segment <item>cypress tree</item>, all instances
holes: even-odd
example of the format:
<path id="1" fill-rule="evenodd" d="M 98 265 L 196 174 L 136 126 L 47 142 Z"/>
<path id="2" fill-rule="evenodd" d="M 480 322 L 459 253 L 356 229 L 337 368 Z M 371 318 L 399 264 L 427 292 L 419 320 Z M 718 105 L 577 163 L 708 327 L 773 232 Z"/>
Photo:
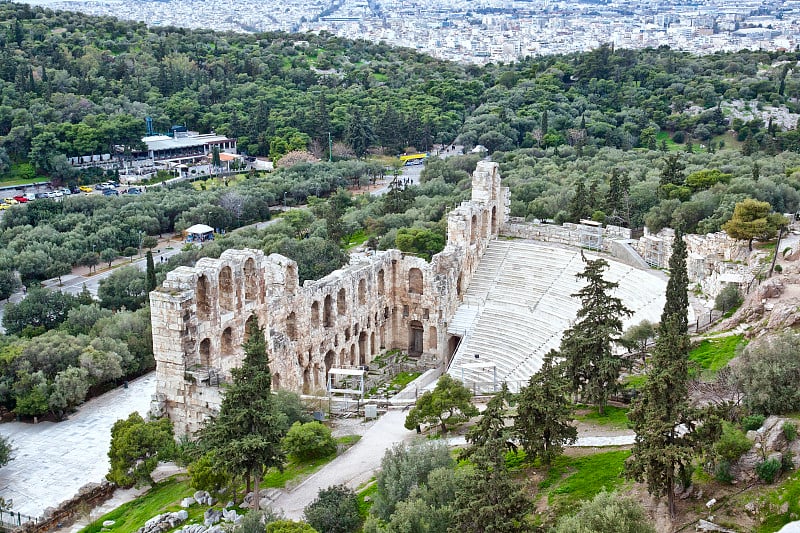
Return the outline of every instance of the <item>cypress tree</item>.
<path id="1" fill-rule="evenodd" d="M 248 339 L 244 344 L 245 358 L 241 367 L 231 370 L 232 383 L 226 388 L 218 416 L 209 420 L 202 430 L 200 436 L 201 444 L 208 450 L 213 450 L 216 466 L 234 475 L 253 476 L 256 510 L 258 510 L 260 480 L 265 469 L 276 467 L 282 470 L 284 455 L 280 445 L 282 437 L 281 421 L 276 412 L 271 391 L 271 374 L 264 330 L 253 322 L 248 329 Z"/>
<path id="2" fill-rule="evenodd" d="M 586 268 L 576 276 L 587 281 L 587 285 L 572 296 L 580 298 L 582 305 L 577 314 L 578 321 L 564 333 L 560 350 L 565 359 L 565 372 L 574 393 L 582 394 L 586 400 L 597 405 L 598 411 L 602 416 L 608 398 L 619 388 L 618 380 L 622 365 L 622 357 L 613 351 L 612 344 L 618 340 L 622 332 L 622 317 L 632 315 L 631 311 L 623 305 L 622 301 L 610 294 L 619 284 L 603 280 L 603 272 L 608 265 L 604 259 L 588 260 L 583 256 Z"/>
<path id="3" fill-rule="evenodd" d="M 688 278 L 686 266 L 686 247 L 680 231 L 676 231 L 672 254 L 669 262 L 670 274 L 666 294 L 666 300 L 646 382 L 640 394 L 634 402 L 628 416 L 636 433 L 636 438 L 631 457 L 626 465 L 626 476 L 633 480 L 646 482 L 650 493 L 654 495 L 667 495 L 670 515 L 675 516 L 675 500 L 674 493 L 676 481 L 688 477 L 694 452 L 699 444 L 695 428 L 699 414 L 690 409 L 688 402 L 688 359 L 690 344 L 688 329 Z"/>
<path id="4" fill-rule="evenodd" d="M 146 290 L 148 293 L 152 291 L 157 287 L 156 276 L 152 251 L 148 250 L 146 257 Z"/>
<path id="5" fill-rule="evenodd" d="M 526 453 L 527 460 L 532 462 L 537 456 L 546 464 L 562 453 L 564 444 L 571 444 L 577 439 L 577 429 L 568 423 L 572 420 L 572 410 L 567 397 L 568 384 L 559 365 L 554 362 L 554 358 L 559 356 L 557 352 L 551 351 L 546 355 L 539 371 L 530 378 L 529 384 L 520 391 L 518 402 L 518 412 L 514 422 L 514 430 Z"/>
<path id="6" fill-rule="evenodd" d="M 473 457 L 474 469 L 465 480 L 463 490 L 458 492 L 454 505 L 453 520 L 448 532 L 469 533 L 482 533 L 486 532 L 507 533 L 529 531 L 524 522 L 528 509 L 528 503 L 523 492 L 508 471 L 505 461 L 505 448 L 502 439 L 493 439 L 477 450 Z"/>

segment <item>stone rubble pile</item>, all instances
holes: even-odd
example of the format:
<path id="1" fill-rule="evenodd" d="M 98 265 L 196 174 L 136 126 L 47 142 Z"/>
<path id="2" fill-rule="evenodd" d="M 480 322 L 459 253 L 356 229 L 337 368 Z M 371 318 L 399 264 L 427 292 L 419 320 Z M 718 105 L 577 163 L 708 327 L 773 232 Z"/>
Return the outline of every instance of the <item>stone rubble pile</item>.
<path id="1" fill-rule="evenodd" d="M 176 532 L 181 533 L 223 533 L 227 530 L 220 523 L 238 524 L 242 518 L 233 507 L 235 503 L 229 502 L 224 509 L 220 510 L 209 508 L 203 514 L 203 524 L 187 524 Z M 174 529 L 181 523 L 187 520 L 189 515 L 185 509 L 177 512 L 165 513 L 156 516 L 147 521 L 143 527 L 138 529 L 136 533 L 161 533 Z M 217 500 L 206 491 L 196 491 L 193 496 L 184 498 L 181 502 L 181 507 L 187 508 L 195 504 L 211 506 L 216 504 Z M 252 500 L 252 492 L 250 495 Z"/>
<path id="2" fill-rule="evenodd" d="M 170 512 L 157 515 L 146 522 L 144 526 L 138 529 L 136 533 L 161 533 L 173 529 L 188 518 L 188 512 L 184 510 L 174 512 Z"/>

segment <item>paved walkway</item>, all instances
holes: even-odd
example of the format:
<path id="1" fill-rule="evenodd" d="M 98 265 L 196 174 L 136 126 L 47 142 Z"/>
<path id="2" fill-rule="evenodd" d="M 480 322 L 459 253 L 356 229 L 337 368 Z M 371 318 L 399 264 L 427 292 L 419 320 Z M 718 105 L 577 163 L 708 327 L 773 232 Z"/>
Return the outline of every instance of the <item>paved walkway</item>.
<path id="1" fill-rule="evenodd" d="M 151 373 L 130 383 L 128 390 L 120 387 L 86 403 L 67 420 L 59 423 L 45 422 L 34 424 L 13 422 L 0 425 L 0 434 L 10 439 L 14 451 L 12 461 L 0 470 L 0 497 L 13 500 L 13 510 L 31 516 L 40 516 L 47 507 L 53 507 L 75 495 L 80 487 L 90 482 L 101 482 L 109 469 L 107 453 L 110 445 L 110 429 L 116 420 L 127 417 L 134 410 L 145 416 L 149 409 L 151 396 L 155 391 L 155 374 Z"/>
<path id="2" fill-rule="evenodd" d="M 396 443 L 411 439 L 417 433 L 405 429 L 404 424 L 407 412 L 392 410 L 380 418 L 364 435 L 358 443 L 311 476 L 290 492 L 281 493 L 270 505 L 277 511 L 282 511 L 288 519 L 302 519 L 303 509 L 316 498 L 319 490 L 335 485 L 342 484 L 355 489 L 369 480 L 378 469 L 385 452 Z"/>

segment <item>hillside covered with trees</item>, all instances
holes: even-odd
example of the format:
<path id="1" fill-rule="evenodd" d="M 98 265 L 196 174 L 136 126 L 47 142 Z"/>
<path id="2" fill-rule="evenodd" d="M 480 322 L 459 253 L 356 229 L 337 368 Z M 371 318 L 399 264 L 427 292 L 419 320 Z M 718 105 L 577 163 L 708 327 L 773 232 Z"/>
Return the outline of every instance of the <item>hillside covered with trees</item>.
<path id="1" fill-rule="evenodd" d="M 583 219 L 655 231 L 668 226 L 701 233 L 735 228 L 747 206 L 769 224 L 764 236 L 783 223 L 772 215 L 800 210 L 800 53 L 743 51 L 698 57 L 664 48 L 632 51 L 603 46 L 590 53 L 524 59 L 509 65 L 466 66 L 436 60 L 409 50 L 321 35 L 244 34 L 165 28 L 0 2 L 0 183 L 28 183 L 42 177 L 66 185 L 90 184 L 113 176 L 98 169 L 73 169 L 68 157 L 109 152 L 123 159 L 140 146 L 148 116 L 158 132 L 176 124 L 237 138 L 240 151 L 279 162 L 290 152 L 307 151 L 324 161 L 285 165 L 269 175 L 250 171 L 226 180 L 150 188 L 140 196 L 73 196 L 58 202 L 47 198 L 9 208 L 0 219 L 0 298 L 6 298 L 23 283 L 30 288 L 24 301 L 6 306 L 0 349 L 0 406 L 17 415 L 63 417 L 87 396 L 153 368 L 147 288 L 170 270 L 242 246 L 296 259 L 301 280 L 318 279 L 346 263 L 349 247 L 363 243 L 380 250 L 395 247 L 428 259 L 445 245 L 447 211 L 469 196 L 470 174 L 484 154 L 497 161 L 512 195 L 511 216 L 560 222 Z M 408 489 L 392 495 L 388 487 L 401 484 L 383 475 L 374 491 L 376 502 L 363 530 L 393 532 L 418 516 L 458 531 L 483 531 L 499 516 L 507 532 L 552 525 L 569 532 L 580 527 L 556 515 L 581 509 L 575 520 L 590 521 L 599 508 L 613 508 L 643 531 L 650 531 L 644 512 L 631 500 L 599 491 L 627 487 L 621 474 L 650 486 L 652 494 L 664 496 L 691 482 L 730 484 L 734 464 L 748 449 L 744 432 L 767 415 L 796 412 L 796 397 L 776 407 L 755 399 L 768 382 L 789 390 L 796 385 L 795 337 L 777 339 L 775 368 L 758 365 L 766 343 L 742 350 L 747 370 L 726 378 L 748 396 L 741 404 L 706 413 L 705 434 L 675 430 L 702 419 L 684 403 L 687 384 L 686 280 L 680 280 L 661 326 L 645 337 L 659 339 L 645 369 L 656 370 L 626 420 L 642 435 L 634 451 L 651 462 L 637 469 L 626 449 L 603 453 L 602 464 L 562 455 L 562 444 L 572 442 L 570 385 L 557 359 L 572 356 L 576 375 L 590 374 L 596 366 L 580 358 L 593 341 L 604 355 L 622 332 L 613 316 L 602 338 L 577 322 L 560 354 L 553 354 L 522 397 L 498 396 L 469 437 L 472 453 L 458 468 L 446 451 L 397 451 L 385 461 L 407 461 L 402 456 L 430 455 L 432 462 L 409 481 L 402 468 L 391 471 Z M 64 275 L 77 265 L 93 268 L 156 246 L 156 236 L 178 232 L 198 222 L 226 231 L 200 249 L 190 247 L 146 273 L 121 267 L 100 286 L 98 303 L 85 294 L 72 297 L 37 287 L 43 280 Z M 456 143 L 480 154 L 428 159 L 417 186 L 393 186 L 386 195 L 354 194 L 374 177 L 400 174 L 396 154 Z M 621 384 L 621 361 L 611 358 L 604 375 L 574 383 L 572 393 L 603 408 Z M 568 492 L 564 472 L 580 471 L 594 463 L 575 496 Z M 244 227 L 270 218 L 270 206 L 295 207 L 261 230 Z M 770 480 L 795 468 L 787 451 L 787 460 L 772 458 Z M 505 420 L 517 414 L 516 399 L 527 405 L 516 435 Z M 239 482 L 261 473 L 260 464 L 238 465 Z M 546 495 L 548 512 L 538 515 L 528 503 Z M 556 428 L 542 445 L 542 420 Z M 227 478 L 197 485 L 216 491 Z M 211 449 L 234 427 L 221 426 Z M 519 455 L 507 443 L 521 441 L 525 454 Z M 585 481 L 601 471 L 607 484 Z M 511 494 L 506 502 L 492 501 L 493 494 Z M 526 482 L 534 468 L 545 474 Z M 336 516 L 323 507 L 318 518 Z M 280 464 L 279 453 L 263 464 Z M 353 494 L 339 495 L 355 506 Z"/>

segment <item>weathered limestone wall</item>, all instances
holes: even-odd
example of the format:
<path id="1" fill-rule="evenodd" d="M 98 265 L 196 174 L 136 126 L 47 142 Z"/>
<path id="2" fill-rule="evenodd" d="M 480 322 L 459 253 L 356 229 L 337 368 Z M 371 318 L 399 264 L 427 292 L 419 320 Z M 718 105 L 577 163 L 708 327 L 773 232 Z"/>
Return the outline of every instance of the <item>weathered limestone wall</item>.
<path id="1" fill-rule="evenodd" d="M 445 249 L 429 262 L 392 250 L 351 258 L 351 264 L 319 280 L 309 280 L 299 287 L 296 262 L 276 254 L 268 256 L 256 250 L 228 250 L 218 259 L 201 259 L 194 268 L 182 267 L 168 274 L 163 286 L 150 293 L 154 348 L 157 366 L 157 388 L 152 411 L 170 416 L 179 435 L 197 431 L 205 418 L 218 409 L 221 399 L 219 384 L 229 378 L 230 369 L 239 365 L 244 356 L 241 348 L 250 321 L 256 320 L 268 333 L 274 387 L 309 393 L 326 389 L 329 368 L 368 365 L 382 350 L 395 348 L 442 361 L 448 344 L 445 324 L 452 316 L 490 240 L 496 237 L 508 216 L 508 190 L 501 187 L 497 163 L 480 162 L 473 176 L 472 198 L 448 214 L 448 240 Z"/>
<path id="2" fill-rule="evenodd" d="M 597 249 L 607 252 L 611 252 L 611 241 L 615 239 L 632 239 L 631 229 L 610 225 L 602 227 L 584 224 L 565 223 L 561 225 L 549 224 L 544 224 L 537 222 L 527 222 L 523 219 L 512 219 L 503 228 L 503 235 L 513 237 L 571 246 L 586 247 Z"/>

